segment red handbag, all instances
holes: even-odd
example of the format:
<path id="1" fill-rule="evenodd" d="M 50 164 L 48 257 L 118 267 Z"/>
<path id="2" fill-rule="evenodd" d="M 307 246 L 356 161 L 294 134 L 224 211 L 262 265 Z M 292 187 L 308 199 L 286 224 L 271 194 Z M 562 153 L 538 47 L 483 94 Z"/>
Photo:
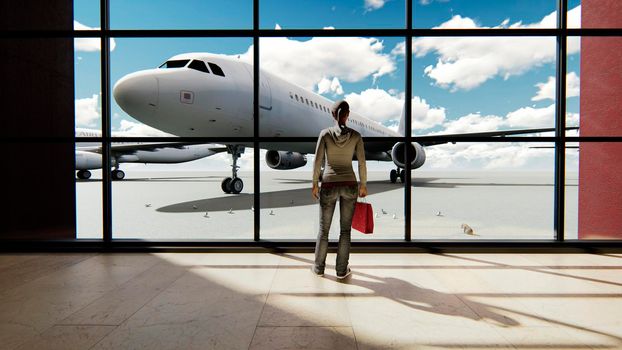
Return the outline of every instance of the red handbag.
<path id="1" fill-rule="evenodd" d="M 365 234 L 369 234 L 373 233 L 374 225 L 374 221 L 373 212 L 371 204 L 357 201 L 356 204 L 352 221 L 352 228 L 353 228 Z"/>

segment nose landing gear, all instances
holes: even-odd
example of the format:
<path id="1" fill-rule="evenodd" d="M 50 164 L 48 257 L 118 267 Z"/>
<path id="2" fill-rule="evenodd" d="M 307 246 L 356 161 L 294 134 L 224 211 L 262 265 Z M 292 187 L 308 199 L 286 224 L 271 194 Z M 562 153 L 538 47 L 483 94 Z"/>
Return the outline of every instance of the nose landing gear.
<path id="1" fill-rule="evenodd" d="M 237 161 L 244 152 L 245 148 L 242 146 L 232 145 L 227 146 L 227 152 L 232 155 L 233 164 L 232 165 L 232 177 L 228 177 L 224 179 L 221 184 L 222 191 L 226 193 L 239 194 L 242 190 L 244 186 L 242 178 L 237 177 L 237 170 L 240 168 L 237 165 Z"/>
<path id="2" fill-rule="evenodd" d="M 403 184 L 405 181 L 405 170 L 403 169 L 398 168 L 396 169 L 392 169 L 390 172 L 390 179 L 391 183 L 396 183 L 398 177 Z"/>

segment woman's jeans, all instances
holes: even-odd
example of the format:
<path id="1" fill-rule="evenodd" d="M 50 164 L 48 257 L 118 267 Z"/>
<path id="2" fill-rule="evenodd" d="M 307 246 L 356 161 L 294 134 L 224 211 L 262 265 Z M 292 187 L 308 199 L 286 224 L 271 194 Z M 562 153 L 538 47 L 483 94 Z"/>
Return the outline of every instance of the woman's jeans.
<path id="1" fill-rule="evenodd" d="M 340 235 L 339 239 L 336 263 L 336 269 L 337 275 L 345 275 L 347 271 L 349 258 L 352 219 L 358 195 L 358 186 L 339 186 L 328 188 L 321 188 L 320 193 L 320 218 L 319 231 L 316 243 L 315 252 L 315 264 L 314 269 L 316 273 L 324 273 L 328 246 L 328 237 L 333 215 L 337 200 L 339 199 L 340 216 Z"/>

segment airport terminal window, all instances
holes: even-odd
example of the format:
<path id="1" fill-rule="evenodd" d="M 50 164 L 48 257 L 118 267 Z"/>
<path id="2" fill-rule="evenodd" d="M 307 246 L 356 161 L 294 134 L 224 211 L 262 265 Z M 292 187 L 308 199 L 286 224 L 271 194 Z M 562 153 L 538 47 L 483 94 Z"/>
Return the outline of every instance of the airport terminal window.
<path id="1" fill-rule="evenodd" d="M 202 72 L 209 73 L 209 71 L 207 67 L 203 61 L 197 60 L 193 60 L 188 67 Z"/>
<path id="2" fill-rule="evenodd" d="M 209 62 L 208 63 L 208 64 L 214 74 L 217 75 L 224 77 L 225 77 L 225 75 L 222 69 L 217 65 L 213 63 Z"/>
<path id="3" fill-rule="evenodd" d="M 181 68 L 185 67 L 189 60 L 169 60 L 160 66 L 159 68 Z"/>
<path id="4" fill-rule="evenodd" d="M 347 99 L 351 102 L 358 99 L 356 108 L 352 108 L 358 115 L 373 118 L 357 120 L 351 117 L 349 124 L 356 129 L 367 134 L 370 139 L 365 141 L 366 145 L 378 147 L 375 151 L 377 157 L 395 158 L 391 148 L 385 144 L 419 142 L 419 137 L 431 137 L 440 142 L 432 147 L 426 146 L 427 161 L 424 167 L 412 165 L 410 179 L 400 178 L 400 173 L 404 168 L 392 159 L 383 159 L 388 161 L 368 162 L 368 167 L 373 168 L 374 196 L 394 206 L 389 207 L 383 202 L 377 213 L 381 227 L 391 227 L 392 239 L 401 237 L 406 240 L 422 238 L 443 239 L 478 239 L 470 236 L 461 236 L 462 232 L 454 232 L 463 223 L 468 223 L 481 233 L 483 238 L 503 239 L 502 234 L 521 231 L 521 235 L 517 235 L 512 239 L 546 239 L 556 234 L 552 221 L 563 222 L 563 219 L 578 221 L 578 198 L 570 213 L 564 214 L 564 196 L 555 194 L 566 186 L 567 200 L 571 201 L 580 196 L 576 192 L 582 189 L 577 185 L 579 172 L 578 151 L 566 149 L 567 156 L 566 167 L 570 167 L 571 160 L 574 171 L 570 176 L 566 174 L 566 180 L 561 180 L 559 164 L 552 160 L 561 153 L 559 145 L 569 141 L 566 137 L 577 137 L 576 143 L 589 144 L 581 150 L 586 155 L 590 142 L 583 142 L 579 133 L 554 134 L 553 132 L 525 135 L 525 142 L 518 145 L 514 143 L 519 141 L 495 140 L 491 141 L 491 136 L 479 136 L 468 145 L 461 141 L 455 146 L 447 135 L 483 131 L 527 128 L 525 123 L 538 124 L 538 127 L 553 128 L 562 119 L 559 115 L 563 110 L 567 115 L 566 124 L 570 125 L 575 120 L 578 124 L 578 87 L 580 68 L 577 62 L 568 62 L 566 79 L 568 84 L 565 94 L 555 95 L 553 87 L 559 78 L 556 69 L 561 67 L 560 58 L 556 58 L 557 50 L 562 50 L 561 39 L 568 38 L 566 55 L 575 54 L 574 59 L 580 58 L 578 48 L 572 44 L 582 38 L 583 32 L 568 31 L 563 28 L 557 28 L 553 11 L 562 1 L 548 1 L 524 0 L 533 3 L 546 3 L 530 11 L 526 17 L 522 17 L 527 11 L 513 13 L 503 13 L 503 17 L 494 17 L 502 11 L 496 11 L 494 16 L 483 17 L 478 21 L 477 12 L 482 13 L 485 1 L 475 1 L 469 9 L 477 9 L 467 13 L 458 9 L 455 14 L 434 17 L 425 15 L 443 8 L 462 6 L 459 2 L 447 4 L 443 1 L 406 0 L 410 2 L 411 28 L 420 28 L 413 31 L 406 28 L 407 24 L 391 21 L 400 30 L 389 33 L 377 30 L 374 23 L 354 22 L 345 26 L 334 25 L 337 29 L 360 28 L 366 37 L 353 38 L 371 40 L 372 44 L 369 48 L 374 49 L 384 45 L 382 51 L 366 50 L 358 55 L 372 57 L 370 65 L 376 65 L 376 71 L 368 72 L 369 81 L 351 81 L 349 76 L 342 70 L 358 65 L 358 58 L 340 67 L 335 67 L 328 64 L 315 70 L 326 74 L 326 77 L 319 77 L 314 81 L 310 78 L 303 84 L 297 84 L 305 88 L 272 89 L 273 95 L 267 97 L 263 94 L 259 95 L 263 103 L 271 103 L 279 108 L 279 100 L 288 98 L 282 91 L 288 91 L 290 99 L 327 113 L 326 117 L 320 117 L 322 123 L 332 120 L 331 109 L 331 102 L 316 95 L 318 94 L 332 100 Z M 288 236 L 279 232 L 284 209 L 311 204 L 306 202 L 297 203 L 298 197 L 284 197 L 284 185 L 291 186 L 290 193 L 307 193 L 302 187 L 306 178 L 300 169 L 285 173 L 280 170 L 264 173 L 266 166 L 264 156 L 260 158 L 260 168 L 247 168 L 253 162 L 247 155 L 252 146 L 247 148 L 246 156 L 240 159 L 246 165 L 247 177 L 257 176 L 263 182 L 255 193 L 252 189 L 252 181 L 245 181 L 244 194 L 257 194 L 261 203 L 272 200 L 274 208 L 262 206 L 262 219 L 255 223 L 258 231 L 263 232 L 266 227 L 274 232 L 260 238 L 301 239 L 295 235 Z M 493 200 L 502 201 L 501 196 L 495 196 L 495 191 L 504 186 L 511 196 L 521 196 L 528 191 L 532 191 L 543 198 L 539 204 L 545 208 L 520 222 L 514 222 L 514 227 L 506 226 L 487 231 L 477 227 L 477 220 L 484 222 L 490 218 L 471 215 L 475 208 L 487 203 L 472 204 L 466 201 L 456 213 L 464 215 L 464 219 L 449 212 L 454 207 L 440 208 L 455 195 L 459 201 L 459 192 L 467 189 L 482 188 L 478 196 L 489 195 L 492 208 L 502 210 L 502 206 L 495 206 Z M 206 203 L 211 205 L 225 203 L 218 209 L 208 209 L 196 220 L 209 225 L 218 214 L 228 218 L 231 209 L 239 216 L 238 210 L 248 210 L 254 202 L 246 197 L 223 196 L 216 190 L 214 197 L 208 200 L 197 198 L 197 202 L 180 203 L 176 206 L 164 207 L 165 210 L 190 216 Z M 159 68 L 188 68 L 225 77 L 225 73 L 220 66 L 212 62 L 187 59 L 173 59 L 165 62 Z M 279 136 L 290 136 L 279 130 L 264 131 L 277 128 L 260 126 L 257 130 L 253 130 L 255 124 L 241 125 L 248 132 L 239 137 L 246 145 L 255 142 L 266 144 L 273 142 L 272 138 Z M 247 30 L 243 33 L 249 38 L 282 40 L 281 44 L 289 40 L 295 44 L 314 41 L 313 33 L 293 24 L 279 23 L 285 30 L 292 29 L 301 30 L 298 37 L 272 38 L 272 34 L 265 37 L 261 36 L 261 31 Z M 404 97 L 409 90 L 411 94 L 412 109 L 406 114 L 411 116 L 411 129 L 401 136 L 388 132 L 386 128 L 398 131 L 397 118 L 403 111 Z M 506 102 L 504 98 L 490 99 L 489 95 L 479 91 L 477 87 L 484 84 L 496 86 L 498 91 L 497 97 L 506 92 L 504 97 L 523 96 L 521 104 L 514 107 L 506 107 L 502 104 Z M 568 27 L 581 28 L 570 21 L 575 19 L 580 0 L 563 0 L 568 9 Z M 545 154 L 537 165 L 543 167 L 544 171 L 539 173 L 521 162 L 535 154 Z M 471 173 L 461 174 L 457 172 L 467 169 L 460 168 L 466 161 L 475 163 L 480 162 L 471 168 L 490 176 L 491 180 L 483 177 L 477 177 Z M 231 52 L 218 52 L 232 57 L 237 54 L 243 53 L 244 59 L 252 58 L 253 46 L 250 44 L 242 49 L 237 48 Z M 370 8 L 365 11 L 367 17 L 379 16 L 391 6 L 396 6 L 397 2 L 387 2 L 384 8 Z M 126 40 L 136 34 L 121 33 L 129 38 L 117 39 L 117 48 L 111 49 L 113 61 L 127 46 L 119 45 L 120 40 Z M 561 228 L 571 231 L 567 237 L 571 239 L 579 234 L 578 223 L 567 223 Z M 249 71 L 250 75 L 244 74 L 256 86 L 265 87 L 264 81 L 253 74 L 252 62 Z M 478 70 L 481 64 L 487 63 L 487 56 L 500 63 L 491 70 Z M 524 31 L 510 34 L 499 34 L 498 28 L 510 33 L 515 28 L 521 30 L 527 28 L 538 28 L 532 33 Z M 484 157 L 489 157 L 488 162 L 494 165 L 505 165 L 504 170 L 512 175 L 505 174 L 483 162 Z M 450 31 L 462 25 L 471 25 L 481 30 L 477 31 Z M 118 198 L 120 188 L 132 186 L 130 181 L 119 181 L 114 187 Z M 531 147 L 542 138 L 547 138 L 548 148 Z M 232 159 L 225 152 L 218 156 L 209 158 L 210 162 L 216 162 L 225 158 Z M 185 57 L 176 55 L 184 52 L 178 52 L 168 56 L 160 56 L 158 61 L 149 63 L 152 67 L 167 57 Z M 113 70 L 109 79 L 113 87 L 120 77 Z M 534 55 L 516 54 L 516 47 L 527 47 L 526 51 Z M 243 198 L 236 204 L 239 208 L 228 206 L 230 198 Z M 273 69 L 272 62 L 260 62 L 260 69 Z M 177 31 L 168 31 L 167 36 L 180 35 L 184 34 L 184 28 Z M 427 27 L 446 31 L 439 35 L 428 32 Z M 299 182 L 284 182 L 282 178 L 289 174 Z M 261 45 L 261 57 L 272 48 L 268 45 Z M 88 110 L 97 113 L 97 98 L 91 98 L 93 108 Z M 407 78 L 403 68 L 410 62 L 411 76 Z M 297 74 L 302 75 L 300 71 L 295 71 L 291 74 L 281 74 L 291 80 Z M 493 158 L 498 154 L 514 154 L 516 157 L 498 158 Z M 452 176 L 447 177 L 449 166 L 454 166 L 456 173 Z M 470 69 L 460 70 L 450 70 L 464 63 Z M 113 113 L 101 113 L 101 118 L 113 119 Z M 431 211 L 433 200 L 437 200 L 440 209 Z M 102 92 L 110 100 L 114 101 L 111 90 Z M 266 110 L 279 111 L 266 108 L 262 103 L 260 112 L 262 117 Z M 375 141 L 370 136 L 385 136 L 382 141 Z M 447 100 L 452 98 L 460 102 L 450 106 Z M 429 196 L 432 200 L 422 204 L 420 199 Z M 557 96 L 567 97 L 568 101 L 556 101 Z M 233 77 L 234 73 L 233 66 L 228 65 L 224 68 L 232 67 L 228 75 Z M 603 147 L 619 141 L 606 140 Z M 521 182 L 529 176 L 538 181 Z M 151 203 L 139 203 L 141 207 L 150 208 Z M 308 90 L 311 101 L 301 94 Z M 413 45 L 408 49 L 404 43 L 411 40 Z M 534 41 L 547 42 L 543 45 L 532 45 Z M 128 236 L 133 223 L 128 219 Z M 145 37 L 154 37 L 153 33 L 145 31 Z M 344 38 L 343 33 L 337 33 L 334 38 Z M 498 216 L 511 216 L 508 210 Z M 116 212 L 112 217 L 113 223 L 116 219 L 120 213 Z M 613 40 L 608 37 L 594 40 L 598 41 Z M 259 5 L 273 0 L 258 0 Z M 262 16 L 269 16 L 269 11 L 260 12 Z M 373 45 L 373 40 L 377 40 L 383 45 Z M 121 127 L 113 121 L 112 129 Z M 478 214 L 486 215 L 486 210 L 479 210 Z M 204 38 L 208 38 L 213 34 L 207 31 Z M 352 47 L 365 42 L 352 42 Z M 253 230 L 250 226 L 245 228 L 246 233 Z M 572 33 L 577 36 L 572 40 L 568 33 Z M 410 58 L 406 54 L 407 49 L 413 54 Z M 321 40 L 333 38 L 320 35 Z M 190 36 L 202 36 L 194 31 Z M 387 35 L 387 40 L 383 37 L 379 40 L 380 34 Z M 380 89 L 376 83 L 376 78 L 381 82 Z M 452 219 L 451 225 L 441 226 Z M 510 7 L 499 3 L 496 7 Z M 457 21 L 459 13 L 464 21 Z M 336 23 L 327 22 L 325 28 Z M 401 66 L 398 70 L 394 71 L 394 65 Z M 484 130 L 477 129 L 485 126 L 491 128 Z M 414 186 L 410 188 L 403 182 L 410 183 Z M 450 46 L 454 51 L 444 52 Z M 110 33 L 102 30 L 106 38 Z M 383 108 L 378 108 L 372 104 L 377 103 Z M 268 24 L 268 28 L 273 29 L 274 24 Z M 274 220 L 274 226 L 269 225 L 270 220 Z M 308 28 L 307 24 L 301 24 L 302 28 Z M 269 150 L 260 147 L 262 153 Z M 164 210 L 154 206 L 152 210 Z M 245 212 L 249 218 L 253 217 L 249 212 Z M 246 112 L 254 110 L 247 106 Z M 308 114 L 313 114 L 307 109 L 303 109 Z M 560 103 L 563 108 L 555 109 Z M 261 23 L 262 28 L 269 22 Z M 326 81 L 332 82 L 327 88 Z M 504 18 L 512 18 L 508 23 Z M 201 93 L 195 92 L 197 99 Z M 581 98 L 581 108 L 585 109 Z M 103 138 L 101 142 L 111 142 Z M 240 34 L 232 33 L 233 38 Z M 317 97 L 320 103 L 312 100 Z M 473 52 L 481 55 L 474 57 Z M 581 49 L 585 48 L 581 40 Z M 397 167 L 397 176 L 393 173 Z M 466 23 L 473 18 L 473 23 Z M 313 237 L 311 230 L 308 237 Z M 525 85 L 518 86 L 519 81 Z M 511 0 L 518 3 L 522 0 Z M 300 91 L 301 95 L 292 92 Z M 448 98 L 439 97 L 445 94 Z M 307 153 L 311 159 L 313 154 Z M 404 18 L 403 14 L 396 17 Z M 280 53 L 288 52 L 282 49 Z M 333 67 L 335 72 L 329 72 Z M 217 120 L 209 119 L 212 123 Z M 137 32 L 142 33 L 140 27 Z M 314 52 L 320 54 L 319 49 Z M 320 78 L 323 85 L 319 85 Z M 375 101 L 373 94 L 377 94 Z M 473 121 L 482 123 L 477 125 Z M 409 87 L 404 87 L 410 82 Z M 229 161 L 226 166 L 231 166 Z M 195 237 L 200 238 L 200 233 Z M 378 238 L 383 236 L 369 237 Z M 101 0 L 107 2 L 112 0 Z"/>

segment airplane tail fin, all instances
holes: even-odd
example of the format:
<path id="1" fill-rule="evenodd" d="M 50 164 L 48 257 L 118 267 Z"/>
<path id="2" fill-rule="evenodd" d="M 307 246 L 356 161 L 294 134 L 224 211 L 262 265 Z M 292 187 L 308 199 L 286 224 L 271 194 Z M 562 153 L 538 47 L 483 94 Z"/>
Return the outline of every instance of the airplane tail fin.
<path id="1" fill-rule="evenodd" d="M 405 136 L 405 105 L 402 110 L 402 111 L 398 128 L 398 132 L 403 136 Z"/>

